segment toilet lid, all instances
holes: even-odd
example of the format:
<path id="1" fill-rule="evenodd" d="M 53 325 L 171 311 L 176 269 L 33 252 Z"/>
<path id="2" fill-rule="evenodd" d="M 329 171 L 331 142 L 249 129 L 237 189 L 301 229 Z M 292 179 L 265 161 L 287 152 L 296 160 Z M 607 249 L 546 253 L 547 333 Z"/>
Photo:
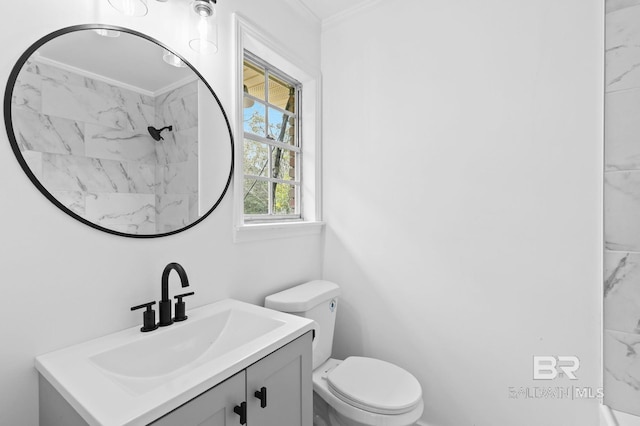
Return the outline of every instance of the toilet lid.
<path id="1" fill-rule="evenodd" d="M 381 414 L 402 414 L 410 411 L 418 404 L 422 397 L 421 386 L 414 376 L 405 370 L 393 364 L 376 359 L 363 357 L 349 357 L 331 371 L 327 377 L 328 388 L 335 396 L 349 404 L 370 412 Z"/>

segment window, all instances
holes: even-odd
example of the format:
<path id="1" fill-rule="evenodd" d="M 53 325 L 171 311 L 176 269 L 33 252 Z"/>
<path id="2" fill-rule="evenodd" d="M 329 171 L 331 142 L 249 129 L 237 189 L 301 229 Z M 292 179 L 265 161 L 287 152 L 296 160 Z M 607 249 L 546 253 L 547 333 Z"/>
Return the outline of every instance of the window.
<path id="1" fill-rule="evenodd" d="M 238 243 L 276 238 L 285 238 L 318 234 L 323 230 L 322 214 L 321 83 L 320 69 L 308 62 L 314 55 L 300 57 L 289 48 L 273 38 L 265 31 L 239 14 L 234 14 L 235 37 L 234 42 L 234 112 L 235 116 L 234 161 L 234 241 Z"/>
<path id="2" fill-rule="evenodd" d="M 248 222 L 253 221 L 294 220 L 302 218 L 301 207 L 301 157 L 302 153 L 300 125 L 301 84 L 251 53 L 245 50 L 243 66 L 243 165 L 244 169 L 243 192 L 244 220 Z"/>

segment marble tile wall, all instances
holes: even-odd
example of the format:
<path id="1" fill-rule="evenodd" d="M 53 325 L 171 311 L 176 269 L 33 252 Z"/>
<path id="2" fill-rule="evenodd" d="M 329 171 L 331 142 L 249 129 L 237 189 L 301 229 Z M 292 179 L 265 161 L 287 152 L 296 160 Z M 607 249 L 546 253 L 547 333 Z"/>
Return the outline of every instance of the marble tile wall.
<path id="1" fill-rule="evenodd" d="M 606 13 L 610 13 L 625 8 L 637 5 L 640 5 L 640 0 L 606 0 Z"/>
<path id="2" fill-rule="evenodd" d="M 156 168 L 157 197 L 156 202 L 156 216 L 159 231 L 168 232 L 182 227 L 197 219 L 198 175 L 198 86 L 196 81 L 169 92 L 156 97 L 156 115 L 155 120 L 161 128 L 171 124 L 174 131 L 163 133 L 164 139 L 156 143 L 156 155 L 158 164 Z"/>
<path id="3" fill-rule="evenodd" d="M 604 402 L 612 408 L 640 416 L 640 0 L 606 0 L 605 138 L 604 215 L 604 329 Z"/>
<path id="4" fill-rule="evenodd" d="M 13 95 L 13 121 L 16 138 L 26 161 L 45 188 L 73 212 L 101 226 L 121 232 L 144 233 L 168 232 L 186 226 L 194 215 L 189 205 L 197 204 L 197 160 L 198 118 L 197 83 L 193 82 L 154 98 L 32 60 L 21 70 Z M 163 132 L 164 141 L 157 142 L 150 137 L 146 126 L 162 127 L 173 124 L 173 132 Z"/>

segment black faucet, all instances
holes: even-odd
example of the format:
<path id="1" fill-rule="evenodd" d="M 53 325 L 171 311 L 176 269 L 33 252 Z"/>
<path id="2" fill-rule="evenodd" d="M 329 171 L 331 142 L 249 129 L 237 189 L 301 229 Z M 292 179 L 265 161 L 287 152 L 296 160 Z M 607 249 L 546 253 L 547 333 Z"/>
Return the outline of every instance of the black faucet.
<path id="1" fill-rule="evenodd" d="M 183 267 L 179 263 L 172 262 L 167 265 L 163 271 L 161 284 L 162 298 L 159 304 L 159 321 L 158 326 L 167 326 L 173 324 L 172 316 L 171 301 L 169 298 L 169 293 L 168 288 L 169 282 L 168 278 L 171 271 L 175 270 L 178 274 L 180 278 L 182 287 L 187 287 L 189 284 L 187 275 Z"/>

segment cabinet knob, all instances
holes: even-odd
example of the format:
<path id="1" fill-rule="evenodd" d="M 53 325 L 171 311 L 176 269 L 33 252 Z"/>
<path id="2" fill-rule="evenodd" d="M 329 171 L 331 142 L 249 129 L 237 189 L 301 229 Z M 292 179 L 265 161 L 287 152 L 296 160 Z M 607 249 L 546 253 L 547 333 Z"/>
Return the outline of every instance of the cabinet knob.
<path id="1" fill-rule="evenodd" d="M 260 399 L 260 404 L 261 408 L 263 408 L 267 407 L 267 388 L 265 387 L 261 387 L 260 391 L 255 391 L 254 396 L 259 399 Z"/>
<path id="2" fill-rule="evenodd" d="M 234 413 L 238 414 L 240 417 L 240 424 L 242 425 L 246 424 L 247 411 L 246 408 L 246 402 L 242 402 L 239 406 L 235 406 L 233 410 L 234 410 Z"/>

